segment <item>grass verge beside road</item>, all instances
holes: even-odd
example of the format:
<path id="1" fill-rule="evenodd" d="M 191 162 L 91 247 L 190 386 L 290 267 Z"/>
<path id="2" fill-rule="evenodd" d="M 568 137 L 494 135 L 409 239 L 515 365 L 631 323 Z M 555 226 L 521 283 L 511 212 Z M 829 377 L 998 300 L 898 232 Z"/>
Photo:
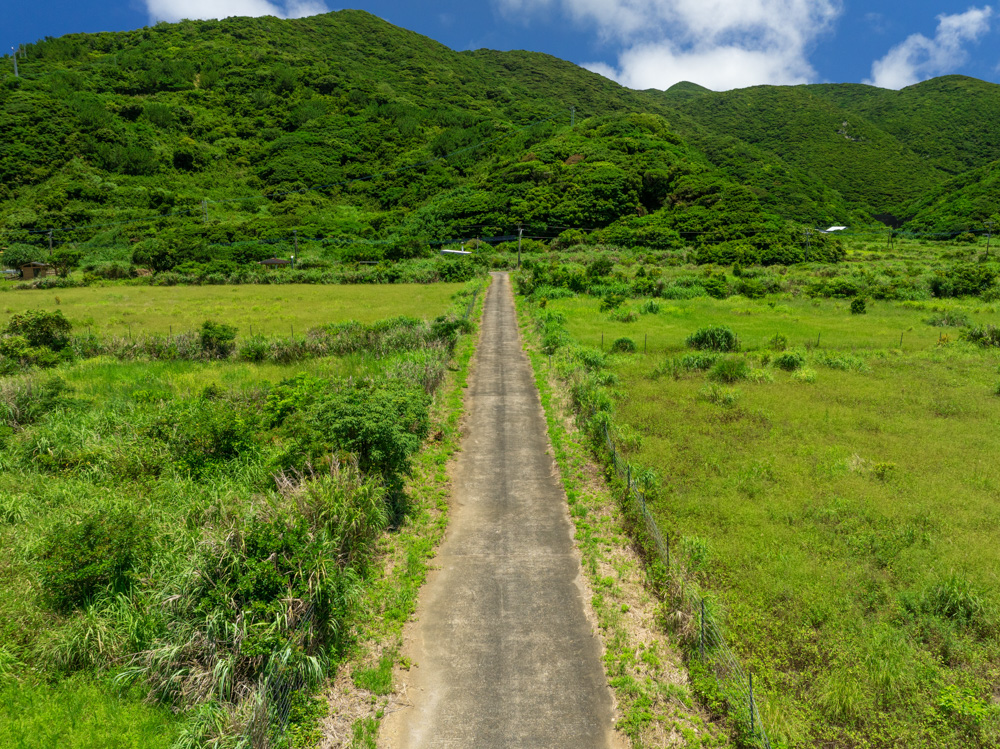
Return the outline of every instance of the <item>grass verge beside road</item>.
<path id="1" fill-rule="evenodd" d="M 694 747 L 722 747 L 731 745 L 726 730 L 696 704 L 679 650 L 664 629 L 666 609 L 655 594 L 642 559 L 633 546 L 628 525 L 603 474 L 592 458 L 586 436 L 577 428 L 570 395 L 542 350 L 527 304 L 517 298 L 521 331 L 535 374 L 552 447 L 566 493 L 576 541 L 590 594 L 589 601 L 603 643 L 605 672 L 615 697 L 618 718 L 616 727 L 637 749 L 678 745 Z"/>

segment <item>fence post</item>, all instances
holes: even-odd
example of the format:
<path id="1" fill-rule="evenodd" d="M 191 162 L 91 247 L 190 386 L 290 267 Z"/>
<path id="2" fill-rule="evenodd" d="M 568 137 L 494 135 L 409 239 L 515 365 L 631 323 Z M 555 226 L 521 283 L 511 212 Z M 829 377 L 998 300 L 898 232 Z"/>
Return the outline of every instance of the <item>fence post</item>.
<path id="1" fill-rule="evenodd" d="M 704 598 L 702 598 L 700 602 L 701 616 L 700 639 L 700 656 L 702 661 L 704 661 L 704 650 L 705 628 L 705 607 Z"/>

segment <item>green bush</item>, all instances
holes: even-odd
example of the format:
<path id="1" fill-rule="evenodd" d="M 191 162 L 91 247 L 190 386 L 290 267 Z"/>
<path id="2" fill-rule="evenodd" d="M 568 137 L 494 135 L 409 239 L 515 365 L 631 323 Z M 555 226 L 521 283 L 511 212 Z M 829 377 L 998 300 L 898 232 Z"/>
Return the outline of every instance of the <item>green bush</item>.
<path id="1" fill-rule="evenodd" d="M 794 371 L 805 365 L 805 356 L 799 352 L 793 351 L 787 351 L 777 355 L 772 359 L 772 363 L 777 367 L 785 371 Z"/>
<path id="2" fill-rule="evenodd" d="M 963 329 L 960 334 L 961 339 L 986 347 L 1000 347 L 1000 327 L 989 325 L 976 325 Z"/>
<path id="3" fill-rule="evenodd" d="M 964 312 L 952 310 L 945 311 L 925 319 L 926 324 L 938 327 L 967 327 L 971 325 L 971 320 Z"/>
<path id="4" fill-rule="evenodd" d="M 207 394 L 213 397 L 170 402 L 146 427 L 145 432 L 149 437 L 165 444 L 177 469 L 196 477 L 201 475 L 210 465 L 222 464 L 240 457 L 252 450 L 256 444 L 255 435 L 255 424 L 246 413 L 236 409 L 232 403 L 218 398 L 211 391 Z"/>
<path id="5" fill-rule="evenodd" d="M 866 300 L 862 297 L 855 297 L 851 302 L 850 307 L 850 311 L 852 315 L 866 314 L 867 311 L 866 306 Z"/>
<path id="6" fill-rule="evenodd" d="M 126 590 L 136 581 L 138 573 L 150 562 L 152 554 L 152 532 L 148 521 L 128 510 L 116 509 L 110 511 L 96 510 L 78 520 L 62 521 L 49 530 L 42 544 L 38 559 L 41 587 L 49 604 L 58 611 L 66 612 L 87 604 L 105 590 L 113 592 Z"/>
<path id="7" fill-rule="evenodd" d="M 707 401 L 714 404 L 726 407 L 732 407 L 736 405 L 741 395 L 739 389 L 723 387 L 715 383 L 711 383 L 700 389 L 697 395 L 697 399 Z"/>
<path id="8" fill-rule="evenodd" d="M 721 326 L 711 326 L 699 329 L 686 339 L 687 346 L 694 349 L 726 352 L 738 350 L 738 340 L 734 331 L 727 327 Z"/>
<path id="9" fill-rule="evenodd" d="M 329 458 L 331 452 L 341 451 L 355 456 L 362 471 L 367 474 L 378 473 L 393 491 L 401 489 L 403 477 L 410 472 L 410 456 L 418 450 L 429 429 L 429 398 L 424 391 L 398 381 L 372 380 L 341 382 L 301 375 L 276 385 L 268 396 L 264 410 L 265 420 L 289 440 L 283 467 L 299 467 Z"/>
<path id="10" fill-rule="evenodd" d="M 624 295 L 613 293 L 608 293 L 603 296 L 600 301 L 599 308 L 601 312 L 611 311 L 617 309 L 625 300 Z"/>
<path id="11" fill-rule="evenodd" d="M 4 267 L 14 269 L 19 271 L 22 265 L 28 264 L 32 262 L 40 262 L 44 260 L 46 252 L 43 248 L 32 245 L 17 243 L 12 243 L 5 248 L 0 256 Z"/>
<path id="12" fill-rule="evenodd" d="M 719 355 L 715 353 L 699 353 L 697 354 L 687 354 L 681 358 L 679 364 L 682 369 L 689 371 L 703 371 L 708 370 L 719 360 Z"/>
<path id="13" fill-rule="evenodd" d="M 72 325 L 63 315 L 61 311 L 48 312 L 40 310 L 29 310 L 25 312 L 12 315 L 5 329 L 7 335 L 22 336 L 30 346 L 49 349 L 53 351 L 60 351 L 68 345 Z"/>
<path id="14" fill-rule="evenodd" d="M 747 379 L 750 374 L 750 367 L 746 360 L 738 357 L 725 357 L 716 362 L 709 372 L 708 377 L 715 382 L 729 383 L 729 384 Z"/>
<path id="15" fill-rule="evenodd" d="M 212 358 L 226 358 L 231 354 L 235 347 L 237 328 L 227 324 L 206 320 L 202 325 L 200 333 L 200 343 L 203 352 Z"/>
<path id="16" fill-rule="evenodd" d="M 628 354 L 635 353 L 637 349 L 635 342 L 630 338 L 626 337 L 622 337 L 615 340 L 612 344 L 610 350 L 611 353 L 623 353 Z"/>

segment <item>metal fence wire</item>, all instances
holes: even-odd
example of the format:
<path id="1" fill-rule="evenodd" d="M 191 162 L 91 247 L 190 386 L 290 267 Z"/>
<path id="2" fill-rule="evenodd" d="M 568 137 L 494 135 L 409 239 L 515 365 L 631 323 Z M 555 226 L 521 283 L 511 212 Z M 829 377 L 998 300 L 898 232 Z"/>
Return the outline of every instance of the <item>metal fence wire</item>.
<path id="1" fill-rule="evenodd" d="M 729 646 L 710 611 L 706 612 L 705 597 L 692 596 L 689 602 L 695 615 L 698 629 L 696 658 L 714 676 L 721 696 L 725 699 L 729 713 L 745 733 L 748 745 L 771 749 L 771 744 L 759 712 L 759 698 L 755 696 L 752 674 L 746 672 Z M 625 497 L 631 508 L 641 516 L 648 536 L 652 541 L 657 555 L 670 575 L 681 575 L 681 560 L 671 557 L 669 538 L 665 537 L 647 507 L 646 497 L 633 481 L 631 467 L 621 457 L 607 424 L 601 424 L 603 440 L 616 476 L 626 484 Z"/>
<path id="2" fill-rule="evenodd" d="M 273 656 L 273 665 L 268 676 L 262 680 L 252 699 L 249 716 L 239 746 L 249 749 L 271 749 L 288 746 L 286 734 L 294 695 L 308 686 L 309 682 L 301 669 L 291 662 L 296 656 L 295 651 L 307 650 L 313 636 L 315 607 L 311 604 L 300 616 L 287 648 Z"/>

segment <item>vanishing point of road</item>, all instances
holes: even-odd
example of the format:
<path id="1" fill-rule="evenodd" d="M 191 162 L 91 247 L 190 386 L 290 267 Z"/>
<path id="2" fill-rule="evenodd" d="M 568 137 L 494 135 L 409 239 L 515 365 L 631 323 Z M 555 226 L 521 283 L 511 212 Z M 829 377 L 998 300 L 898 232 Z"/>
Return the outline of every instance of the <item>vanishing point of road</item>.
<path id="1" fill-rule="evenodd" d="M 586 612 L 579 559 L 573 544 L 564 492 L 552 457 L 544 418 L 530 365 L 521 345 L 508 274 L 495 273 L 486 298 L 481 337 L 466 397 L 467 427 L 454 469 L 449 529 L 421 595 L 416 622 L 409 630 L 404 651 L 414 665 L 403 675 L 408 705 L 385 718 L 379 744 L 392 749 L 452 748 L 457 749 L 611 749 L 619 745 L 614 734 L 612 700 L 601 662 L 601 646 Z"/>

